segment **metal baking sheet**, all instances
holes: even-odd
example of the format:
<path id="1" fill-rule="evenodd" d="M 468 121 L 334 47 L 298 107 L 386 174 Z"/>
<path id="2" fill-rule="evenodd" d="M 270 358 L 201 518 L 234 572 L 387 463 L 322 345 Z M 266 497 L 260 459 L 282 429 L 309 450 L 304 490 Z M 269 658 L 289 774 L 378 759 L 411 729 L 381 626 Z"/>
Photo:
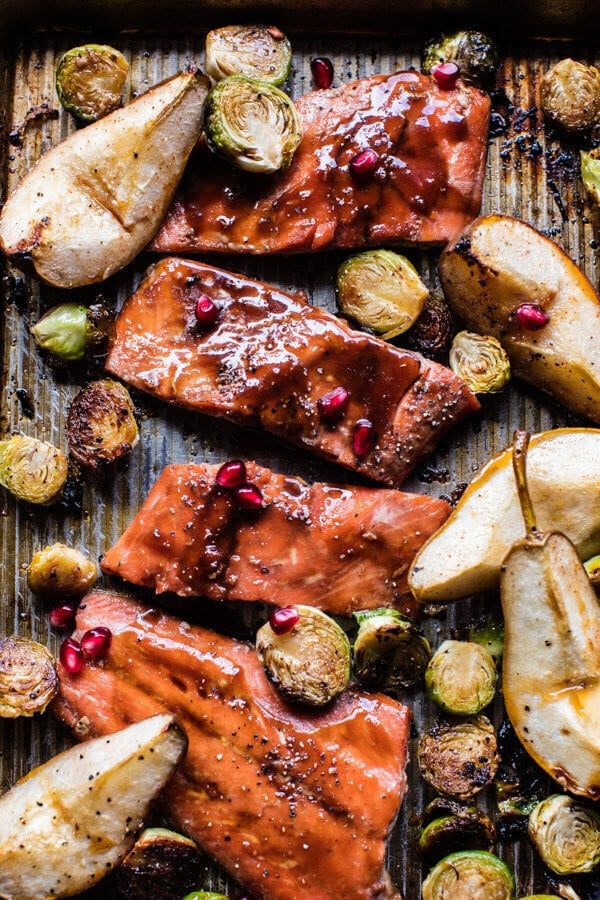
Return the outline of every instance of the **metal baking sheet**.
<path id="1" fill-rule="evenodd" d="M 170 409 L 136 395 L 141 421 L 141 441 L 129 463 L 106 475 L 85 480 L 81 496 L 62 508 L 32 509 L 15 503 L 5 491 L 0 492 L 0 633 L 30 635 L 58 650 L 59 637 L 48 630 L 44 607 L 28 592 L 24 567 L 37 547 L 58 540 L 86 548 L 97 557 L 120 535 L 164 464 L 179 461 L 220 461 L 232 456 L 250 457 L 277 470 L 299 474 L 310 480 L 350 480 L 345 471 L 283 445 L 268 435 L 253 433 L 223 422 Z M 490 140 L 483 210 L 517 215 L 551 235 L 584 269 L 595 286 L 600 274 L 598 215 L 586 206 L 578 180 L 578 146 L 562 144 L 541 129 L 536 102 L 541 75 L 552 61 L 567 55 L 599 63 L 600 45 L 534 40 L 502 44 L 504 85 L 512 107 L 507 130 Z M 135 1 L 129 11 L 139 13 L 136 30 L 118 32 L 79 29 L 72 20 L 70 30 L 36 28 L 35 17 L 5 44 L 0 65 L 0 88 L 2 192 L 5 197 L 42 153 L 72 132 L 75 123 L 59 106 L 54 90 L 54 70 L 57 57 L 68 48 L 89 39 L 115 44 L 131 61 L 130 94 L 140 92 L 192 61 L 202 63 L 203 34 L 199 27 L 166 36 L 144 31 L 143 3 Z M 1 432 L 18 430 L 66 448 L 65 423 L 67 406 L 79 388 L 77 377 L 52 370 L 38 355 L 27 330 L 42 311 L 65 297 L 14 272 L 4 271 L 2 283 L 4 310 L 0 332 L 2 359 Z M 516 383 L 502 395 L 485 401 L 483 413 L 455 431 L 405 486 L 418 492 L 453 495 L 494 452 L 506 447 L 516 426 L 538 431 L 578 421 L 535 390 Z M 311 88 L 310 59 L 317 54 L 333 58 L 337 82 L 419 64 L 421 37 L 324 36 L 319 29 L 316 36 L 292 35 L 295 52 L 291 93 L 297 95 Z M 408 793 L 390 842 L 389 865 L 393 879 L 408 900 L 420 898 L 421 865 L 415 849 L 416 818 L 430 794 L 418 775 L 415 761 L 416 739 L 436 715 L 419 690 L 408 695 L 414 714 Z M 217 258 L 216 263 L 286 287 L 304 289 L 314 303 L 334 310 L 334 276 L 342 254 L 333 253 L 289 258 Z M 0 777 L 3 790 L 29 769 L 69 744 L 69 736 L 47 715 L 32 721 L 0 722 Z M 525 841 L 501 843 L 500 854 L 515 871 L 520 895 L 550 890 L 552 882 Z M 74 296 L 90 303 L 100 294 L 117 304 L 136 286 L 151 257 L 146 256 L 102 286 L 74 292 Z M 434 642 L 465 623 L 493 598 L 480 598 L 451 607 L 444 618 L 427 620 L 425 626 Z M 408 252 L 433 290 L 438 290 L 435 252 Z M 14 134 L 30 111 L 47 104 L 58 116 L 41 115 L 26 128 L 21 145 Z M 225 891 L 229 883 L 221 870 L 207 861 L 207 886 Z M 17 392 L 24 390 L 32 400 L 33 414 L 27 417 Z M 582 6 L 562 4 L 563 12 L 575 17 L 574 33 Z M 223 625 L 230 626 L 236 614 L 229 607 L 219 611 Z M 115 892 L 108 881 L 92 895 L 111 897 Z M 26 0 L 18 5 L 24 13 L 35 8 Z M 479 799 L 481 806 L 490 807 L 489 793 Z M 501 722 L 501 707 L 497 703 L 494 721 Z M 227 20 L 221 4 L 218 21 Z M 95 1 L 89 9 L 97 14 L 99 6 Z M 427 27 L 436 25 L 430 14 Z"/>

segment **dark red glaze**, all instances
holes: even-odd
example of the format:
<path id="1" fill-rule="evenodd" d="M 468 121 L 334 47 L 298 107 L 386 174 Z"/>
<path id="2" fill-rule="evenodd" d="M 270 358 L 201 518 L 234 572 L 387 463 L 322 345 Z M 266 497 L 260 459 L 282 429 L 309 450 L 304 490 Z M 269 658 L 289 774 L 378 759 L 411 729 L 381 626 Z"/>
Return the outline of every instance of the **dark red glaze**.
<path id="1" fill-rule="evenodd" d="M 287 606 L 276 610 L 271 613 L 269 617 L 269 625 L 276 635 L 282 635 L 292 630 L 294 626 L 298 623 L 300 616 L 296 607 L 292 606 Z"/>
<path id="2" fill-rule="evenodd" d="M 364 457 L 372 451 L 375 445 L 376 437 L 376 432 L 373 424 L 369 419 L 363 418 L 356 423 L 353 431 L 352 440 L 352 448 L 355 455 L 360 458 Z"/>
<path id="3" fill-rule="evenodd" d="M 432 77 L 412 71 L 370 77 L 335 88 L 314 91 L 294 100 L 303 125 L 303 137 L 289 168 L 266 180 L 233 168 L 202 146 L 193 153 L 173 204 L 150 249 L 162 253 L 283 253 L 310 252 L 334 247 L 347 248 L 395 244 L 443 244 L 456 238 L 479 212 L 483 188 L 490 107 L 489 95 L 460 81 L 452 91 L 441 89 Z M 381 157 L 376 178 L 355 178 L 349 162 L 368 147 Z"/>
<path id="4" fill-rule="evenodd" d="M 431 73 L 438 86 L 444 90 L 455 89 L 460 73 L 459 66 L 454 62 L 445 62 L 432 66 Z"/>
<path id="5" fill-rule="evenodd" d="M 48 617 L 51 626 L 55 628 L 65 628 L 69 626 L 74 622 L 76 613 L 76 606 L 69 604 L 64 604 L 54 607 L 49 613 Z"/>
<path id="6" fill-rule="evenodd" d="M 264 501 L 262 493 L 256 485 L 249 483 L 245 483 L 238 487 L 235 494 L 237 503 L 243 510 L 255 512 L 263 508 Z"/>
<path id="7" fill-rule="evenodd" d="M 91 659 L 98 659 L 105 658 L 108 654 L 112 637 L 110 629 L 104 626 L 98 626 L 85 632 L 81 638 L 81 648 L 85 656 Z"/>
<path id="8" fill-rule="evenodd" d="M 246 480 L 246 468 L 244 462 L 240 460 L 230 460 L 222 465 L 218 471 L 215 480 L 218 486 L 228 489 L 234 489 L 240 487 Z"/>
<path id="9" fill-rule="evenodd" d="M 385 870 L 386 841 L 406 789 L 405 771 L 410 715 L 406 707 L 385 695 L 349 690 L 322 711 L 287 705 L 267 677 L 251 645 L 181 621 L 119 595 L 97 592 L 86 596 L 77 617 L 77 635 L 106 622 L 114 633 L 110 656 L 103 666 L 87 666 L 76 680 L 60 672 L 60 691 L 53 710 L 77 737 L 107 735 L 148 716 L 167 711 L 174 714 L 188 737 L 187 755 L 161 794 L 161 810 L 178 831 L 183 831 L 226 868 L 255 900 L 371 900 L 396 897 Z M 86 722 L 85 732 L 77 725 Z"/>
<path id="10" fill-rule="evenodd" d="M 85 663 L 84 655 L 79 641 L 69 637 L 64 640 L 61 645 L 59 654 L 60 662 L 66 672 L 71 675 L 78 674 L 82 671 Z"/>
<path id="11" fill-rule="evenodd" d="M 329 422 L 336 422 L 345 416 L 350 398 L 349 392 L 344 387 L 338 386 L 327 393 L 317 401 L 318 410 L 321 418 Z"/>
<path id="12" fill-rule="evenodd" d="M 306 302 L 304 295 L 290 293 L 193 261 L 168 257 L 157 263 L 132 297 L 125 303 L 116 323 L 115 338 L 106 362 L 107 370 L 129 384 L 173 404 L 211 415 L 223 416 L 238 423 L 263 428 L 302 447 L 386 484 L 398 485 L 435 445 L 451 426 L 479 408 L 477 400 L 461 379 L 447 368 L 367 334 L 352 330 L 345 321 Z M 318 402 L 333 386 L 343 386 L 350 395 L 346 418 L 333 428 L 321 418 Z M 195 325 L 195 290 L 201 290 L 213 297 L 220 310 L 219 327 L 200 335 Z M 352 451 L 352 425 L 362 416 L 373 422 L 378 438 L 378 450 L 359 460 Z"/>
<path id="13" fill-rule="evenodd" d="M 547 325 L 550 319 L 549 315 L 539 304 L 522 304 L 515 312 L 516 319 L 521 327 L 527 330 L 538 331 Z"/>
<path id="14" fill-rule="evenodd" d="M 311 70 L 315 85 L 319 89 L 326 89 L 330 88 L 333 82 L 334 72 L 333 64 L 329 58 L 319 57 L 311 60 Z"/>
<path id="15" fill-rule="evenodd" d="M 367 178 L 371 177 L 377 168 L 380 160 L 379 156 L 374 150 L 367 148 L 354 156 L 350 161 L 349 165 L 352 173 L 357 179 Z"/>
<path id="16" fill-rule="evenodd" d="M 218 308 L 211 298 L 206 295 L 201 295 L 196 302 L 195 313 L 199 328 L 202 330 L 208 330 L 214 327 L 218 319 L 219 313 Z"/>

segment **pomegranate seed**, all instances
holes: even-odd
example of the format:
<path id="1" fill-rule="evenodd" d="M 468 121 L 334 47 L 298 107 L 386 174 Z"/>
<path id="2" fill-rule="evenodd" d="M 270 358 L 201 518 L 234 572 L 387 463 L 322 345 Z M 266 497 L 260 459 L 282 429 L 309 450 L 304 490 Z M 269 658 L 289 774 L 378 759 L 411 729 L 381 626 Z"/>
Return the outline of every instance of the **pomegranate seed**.
<path id="1" fill-rule="evenodd" d="M 246 468 L 244 462 L 240 460 L 230 460 L 222 465 L 218 471 L 216 477 L 216 483 L 223 488 L 238 488 L 246 481 Z"/>
<path id="2" fill-rule="evenodd" d="M 278 609 L 272 612 L 269 618 L 269 624 L 273 631 L 278 635 L 282 635 L 288 632 L 296 625 L 300 618 L 297 608 L 293 606 L 289 606 Z"/>
<path id="3" fill-rule="evenodd" d="M 515 315 L 520 326 L 527 330 L 539 330 L 549 323 L 550 318 L 547 312 L 538 304 L 524 304 L 517 308 Z"/>
<path id="4" fill-rule="evenodd" d="M 375 433 L 373 424 L 370 420 L 363 418 L 356 423 L 353 434 L 352 444 L 354 453 L 358 457 L 364 457 L 372 450 L 375 443 Z"/>
<path id="5" fill-rule="evenodd" d="M 49 614 L 49 621 L 52 627 L 57 628 L 65 628 L 72 624 L 75 618 L 76 609 L 73 605 L 67 604 L 63 604 L 52 609 Z"/>
<path id="6" fill-rule="evenodd" d="M 315 85 L 320 89 L 326 89 L 331 87 L 333 80 L 334 72 L 333 65 L 330 59 L 322 57 L 311 60 L 311 69 Z"/>
<path id="7" fill-rule="evenodd" d="M 62 643 L 60 649 L 60 661 L 65 670 L 70 674 L 78 674 L 83 668 L 85 661 L 83 651 L 79 642 L 71 638 L 66 638 Z"/>
<path id="8" fill-rule="evenodd" d="M 198 323 L 202 330 L 207 330 L 211 328 L 216 324 L 219 314 L 218 308 L 212 299 L 203 293 L 197 300 L 195 312 Z"/>
<path id="9" fill-rule="evenodd" d="M 432 66 L 431 73 L 436 83 L 441 89 L 446 90 L 453 89 L 460 74 L 459 66 L 454 62 L 446 62 Z"/>
<path id="10" fill-rule="evenodd" d="M 366 178 L 372 175 L 376 168 L 379 162 L 379 155 L 373 149 L 369 148 L 354 156 L 350 162 L 350 168 L 353 175 L 359 178 Z"/>
<path id="11" fill-rule="evenodd" d="M 237 500 L 240 507 L 248 511 L 257 511 L 261 509 L 263 505 L 263 495 L 259 488 L 250 483 L 244 483 L 237 488 L 236 493 Z"/>
<path id="12" fill-rule="evenodd" d="M 317 404 L 319 412 L 322 418 L 328 421 L 336 421 L 342 418 L 346 412 L 350 396 L 348 391 L 343 386 L 338 386 L 330 391 L 318 400 Z"/>
<path id="13" fill-rule="evenodd" d="M 93 659 L 103 658 L 107 656 L 111 641 L 112 635 L 110 630 L 102 625 L 85 632 L 81 639 L 81 648 L 86 657 Z"/>

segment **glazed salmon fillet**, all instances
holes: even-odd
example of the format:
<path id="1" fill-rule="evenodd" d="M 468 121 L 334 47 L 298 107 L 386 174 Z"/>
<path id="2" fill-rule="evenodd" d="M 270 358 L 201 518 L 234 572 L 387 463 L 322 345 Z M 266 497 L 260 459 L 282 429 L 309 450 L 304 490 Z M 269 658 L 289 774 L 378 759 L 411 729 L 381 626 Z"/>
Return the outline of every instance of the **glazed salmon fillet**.
<path id="1" fill-rule="evenodd" d="M 444 523 L 451 509 L 446 501 L 386 489 L 342 486 L 320 483 L 309 485 L 301 479 L 278 474 L 249 461 L 246 465 L 247 478 L 262 491 L 264 507 L 258 514 L 240 512 L 230 492 L 218 488 L 215 482 L 218 465 L 171 465 L 164 469 L 131 525 L 102 559 L 102 571 L 159 593 L 171 591 L 181 596 L 203 596 L 216 600 L 259 601 L 285 606 L 296 603 L 315 606 L 335 614 L 348 614 L 357 609 L 397 606 L 407 613 L 412 610 L 406 572 L 421 545 Z"/>
<path id="2" fill-rule="evenodd" d="M 399 486 L 409 473 L 433 448 L 450 427 L 479 408 L 479 403 L 464 382 L 447 368 L 364 333 L 353 330 L 340 318 L 307 303 L 305 298 L 201 263 L 173 257 L 158 261 L 117 317 L 115 338 L 106 362 L 107 370 L 129 384 L 169 403 L 267 430 L 331 460 L 391 486 Z M 317 402 L 336 386 L 343 386 L 351 394 L 345 417 L 334 425 L 324 423 Z M 376 439 L 372 450 L 359 458 L 353 451 L 353 431 L 359 419 L 371 421 Z M 194 310 L 201 295 L 208 295 L 220 309 L 216 326 L 207 332 L 199 328 Z"/>
<path id="3" fill-rule="evenodd" d="M 53 709 L 80 739 L 108 734 L 153 714 L 167 711 L 176 715 L 190 742 L 185 760 L 164 791 L 160 802 L 168 819 L 214 857 L 257 898 L 287 900 L 370 900 L 399 897 L 384 869 L 385 843 L 406 789 L 405 767 L 409 734 L 409 709 L 386 696 L 348 691 L 324 711 L 307 711 L 287 705 L 269 682 L 252 646 L 183 622 L 117 594 L 94 592 L 83 599 L 77 618 L 75 638 L 91 627 L 108 626 L 113 634 L 108 658 L 101 664 L 89 664 L 75 677 L 59 666 L 60 692 Z"/>
<path id="4" fill-rule="evenodd" d="M 370 77 L 335 88 L 311 92 L 294 100 L 303 125 L 303 137 L 290 167 L 273 178 L 245 173 L 220 160 L 204 146 L 192 156 L 181 187 L 150 249 L 161 252 L 291 253 L 398 243 L 422 245 L 443 244 L 454 239 L 479 212 L 481 203 L 490 109 L 489 95 L 459 82 L 454 90 L 441 90 L 430 76 L 411 71 Z M 369 147 L 379 155 L 377 167 L 370 177 L 354 177 L 349 166 L 353 157 Z"/>

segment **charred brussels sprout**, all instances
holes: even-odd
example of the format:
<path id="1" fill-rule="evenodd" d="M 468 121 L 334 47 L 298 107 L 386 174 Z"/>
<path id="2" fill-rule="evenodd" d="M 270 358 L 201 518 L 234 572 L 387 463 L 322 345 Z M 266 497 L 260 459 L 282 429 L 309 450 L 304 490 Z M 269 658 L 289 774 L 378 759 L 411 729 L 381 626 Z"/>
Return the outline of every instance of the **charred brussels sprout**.
<path id="1" fill-rule="evenodd" d="M 497 49 L 493 41 L 486 34 L 476 31 L 469 31 L 465 30 L 430 40 L 426 45 L 424 53 L 423 71 L 430 73 L 434 66 L 446 62 L 453 62 L 457 64 L 460 70 L 461 76 L 465 81 L 484 87 L 492 87 L 498 65 L 498 56 Z"/>
<path id="2" fill-rule="evenodd" d="M 419 848 L 421 855 L 431 863 L 436 861 L 451 852 L 468 849 L 494 851 L 496 834 L 494 825 L 487 815 L 475 807 L 462 807 L 457 803 L 454 812 L 437 817 L 429 822 L 422 828 L 419 838 Z"/>
<path id="3" fill-rule="evenodd" d="M 137 423 L 134 414 L 134 408 L 128 391 L 120 383 L 106 379 L 89 383 L 74 399 L 69 410 L 67 422 L 68 441 L 71 454 L 78 463 L 87 468 L 94 469 L 101 465 L 113 462 L 129 454 L 139 440 Z"/>
<path id="4" fill-rule="evenodd" d="M 501 766 L 494 781 L 494 788 L 498 812 L 501 817 L 505 822 L 516 822 L 528 817 L 538 804 L 546 792 L 544 784 L 533 772 L 526 773 L 524 777 L 520 776 L 511 765 Z"/>
<path id="5" fill-rule="evenodd" d="M 302 136 L 302 125 L 292 100 L 277 87 L 262 81 L 241 76 L 232 76 L 219 82 L 208 95 L 206 106 L 206 135 L 212 149 L 227 159 L 239 168 L 249 172 L 273 174 L 289 165 Z"/>
<path id="6" fill-rule="evenodd" d="M 596 204 L 600 205 L 600 147 L 588 152 L 581 151 L 581 175 L 586 192 Z"/>
<path id="7" fill-rule="evenodd" d="M 453 853 L 441 860 L 429 873 L 423 884 L 422 891 L 423 900 L 483 900 L 515 900 L 515 884 L 513 875 L 500 859 L 488 852 L 473 850 Z"/>
<path id="8" fill-rule="evenodd" d="M 559 874 L 571 874 L 591 871 L 600 861 L 600 813 L 590 805 L 574 799 L 566 795 L 556 795 L 549 797 L 537 805 L 530 815 L 528 828 L 529 834 L 538 852 L 547 866 L 553 871 Z"/>
<path id="9" fill-rule="evenodd" d="M 83 594 L 91 588 L 98 578 L 98 566 L 79 550 L 60 543 L 56 543 L 38 551 L 33 555 L 27 571 L 28 584 L 33 593 L 44 598 L 58 598 L 63 595 L 71 597 Z"/>
<path id="10" fill-rule="evenodd" d="M 466 331 L 461 331 L 454 337 L 449 357 L 450 366 L 463 380 L 474 393 L 495 393 L 501 391 L 510 380 L 511 372 L 509 358 L 498 340 L 492 337 L 486 337 Z"/>
<path id="11" fill-rule="evenodd" d="M 45 647 L 33 641 L 15 636 L 0 639 L 0 718 L 30 717 L 45 710 L 57 691 L 58 683 L 53 657 Z"/>
<path id="12" fill-rule="evenodd" d="M 73 303 L 66 303 L 51 309 L 30 329 L 39 347 L 57 358 L 66 362 L 75 362 L 101 351 L 108 340 L 112 318 L 106 309 L 99 304 L 87 307 Z"/>
<path id="13" fill-rule="evenodd" d="M 404 342 L 407 348 L 419 353 L 428 358 L 439 360 L 448 352 L 456 329 L 455 321 L 449 307 L 440 297 L 430 296 L 426 301 L 422 312 L 416 322 L 406 334 Z"/>
<path id="14" fill-rule="evenodd" d="M 471 799 L 484 787 L 493 782 L 499 763 L 496 738 L 493 726 L 487 717 L 481 715 L 469 720 L 462 720 L 439 723 L 420 739 L 418 750 L 418 762 L 422 777 L 439 792 L 463 800 Z"/>
<path id="15" fill-rule="evenodd" d="M 584 566 L 592 584 L 596 586 L 600 585 L 600 554 L 588 560 L 584 563 Z"/>
<path id="16" fill-rule="evenodd" d="M 600 70 L 595 67 L 567 58 L 553 65 L 542 79 L 540 92 L 542 109 L 545 115 L 567 131 L 578 131 L 586 129 L 594 125 L 600 116 Z"/>
<path id="17" fill-rule="evenodd" d="M 240 75 L 261 80 L 277 86 L 282 84 L 288 76 L 290 69 L 292 56 L 290 43 L 286 36 L 275 26 L 253 25 L 232 25 L 213 30 L 207 34 L 205 49 L 205 72 L 216 81 L 235 75 Z"/>
<path id="18" fill-rule="evenodd" d="M 56 88 L 61 104 L 80 121 L 88 123 L 95 121 L 121 106 L 122 93 L 129 67 L 126 59 L 118 50 L 106 45 L 88 44 L 71 49 L 63 55 L 58 65 L 56 76 Z"/>
<path id="19" fill-rule="evenodd" d="M 395 610 L 383 608 L 377 610 L 355 613 L 359 628 L 353 647 L 355 675 L 361 683 L 368 687 L 386 691 L 393 691 L 401 687 L 407 687 L 421 679 L 431 656 L 431 649 L 428 641 L 419 631 L 411 620 L 403 616 Z"/>
<path id="20" fill-rule="evenodd" d="M 503 655 L 504 639 L 504 626 L 502 621 L 489 616 L 484 618 L 472 625 L 469 631 L 469 640 L 478 644 L 484 647 L 494 659 L 497 664 Z"/>
<path id="21" fill-rule="evenodd" d="M 428 697 L 447 713 L 459 715 L 475 715 L 491 702 L 495 693 L 497 674 L 494 660 L 489 652 L 479 643 L 446 640 L 433 655 L 425 673 L 426 688 Z"/>
<path id="22" fill-rule="evenodd" d="M 388 339 L 403 333 L 413 325 L 421 314 L 429 292 L 412 264 L 402 255 L 386 250 L 365 251 L 348 259 L 340 266 L 337 276 L 337 299 L 340 310 L 363 326 Z"/>
<path id="23" fill-rule="evenodd" d="M 313 706 L 324 706 L 348 688 L 351 671 L 351 655 L 349 642 L 345 633 L 335 621 L 319 609 L 298 605 L 299 620 L 291 629 L 282 634 L 277 635 L 268 622 L 260 628 L 256 637 L 256 647 L 259 658 L 271 680 L 282 694 L 289 700 Z"/>
<path id="24" fill-rule="evenodd" d="M 185 836 L 163 828 L 150 828 L 144 830 L 131 850 L 117 871 L 117 885 L 120 895 L 131 900 L 178 900 L 196 883 L 203 874 L 202 857 L 195 843 Z"/>
<path id="25" fill-rule="evenodd" d="M 0 484 L 18 499 L 37 505 L 48 505 L 55 501 L 61 492 L 68 475 L 68 462 L 64 453 L 52 445 L 27 436 L 15 435 L 0 442 Z"/>

